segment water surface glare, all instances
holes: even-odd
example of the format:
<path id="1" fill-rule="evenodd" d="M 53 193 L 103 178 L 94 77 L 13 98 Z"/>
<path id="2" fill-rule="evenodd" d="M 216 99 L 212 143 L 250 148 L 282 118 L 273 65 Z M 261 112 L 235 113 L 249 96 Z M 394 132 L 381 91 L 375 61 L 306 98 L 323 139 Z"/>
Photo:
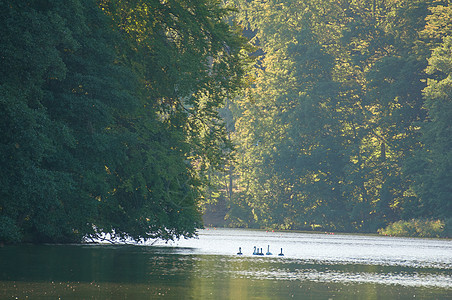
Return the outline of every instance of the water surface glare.
<path id="1" fill-rule="evenodd" d="M 165 243 L 156 243 L 162 246 L 173 247 L 176 252 L 182 254 L 194 254 L 236 256 L 240 246 L 243 253 L 242 257 L 251 258 L 255 261 L 266 260 L 270 263 L 276 259 L 278 266 L 292 265 L 309 266 L 314 268 L 285 268 L 257 270 L 245 270 L 237 273 L 244 275 L 270 279 L 310 280 L 314 281 L 352 283 L 361 282 L 369 282 L 383 284 L 396 284 L 410 286 L 428 286 L 452 289 L 452 240 L 447 240 L 354 235 L 283 232 L 214 228 L 200 229 L 198 239 L 188 239 Z M 343 267 L 348 265 L 350 269 L 359 269 L 359 266 L 374 266 L 372 272 L 336 271 L 334 265 Z M 269 245 L 272 255 L 257 256 L 253 255 L 254 246 L 266 253 Z M 318 266 L 322 266 L 326 269 L 318 270 Z M 281 247 L 284 256 L 280 257 Z"/>
<path id="2" fill-rule="evenodd" d="M 158 241 L 155 245 L 175 247 L 177 253 L 196 254 L 229 255 L 236 255 L 240 246 L 244 256 L 252 256 L 254 247 L 261 248 L 265 254 L 269 245 L 270 251 L 276 257 L 283 247 L 284 257 L 297 259 L 343 263 L 353 263 L 423 267 L 442 268 L 449 269 L 452 265 L 452 240 L 408 238 L 399 238 L 395 237 L 329 234 L 281 232 L 258 231 L 235 229 L 220 229 L 208 229 L 200 230 L 198 238 L 194 239 L 184 239 L 167 243 Z"/>
<path id="3" fill-rule="evenodd" d="M 127 245 L 28 245 L 0 247 L 0 299 L 66 299 L 153 299 L 163 297 L 169 299 L 373 299 L 452 299 L 452 240 L 398 238 L 377 236 L 317 234 L 288 232 L 271 232 L 247 230 L 209 228 L 199 231 L 198 238 L 166 243 L 162 242 Z M 256 256 L 252 254 L 254 247 L 261 248 L 264 255 L 269 245 L 272 255 Z M 236 255 L 240 246 L 244 255 Z M 278 256 L 282 247 L 284 256 Z"/>

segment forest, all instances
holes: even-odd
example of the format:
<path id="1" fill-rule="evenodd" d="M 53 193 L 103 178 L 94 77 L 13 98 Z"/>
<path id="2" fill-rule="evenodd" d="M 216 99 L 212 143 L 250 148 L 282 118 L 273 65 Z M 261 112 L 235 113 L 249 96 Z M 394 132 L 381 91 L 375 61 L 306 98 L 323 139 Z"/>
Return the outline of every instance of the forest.
<path id="1" fill-rule="evenodd" d="M 228 101 L 223 112 L 232 141 L 236 146 L 234 159 L 229 161 L 222 173 L 214 173 L 216 185 L 205 202 L 206 216 L 210 216 L 209 222 L 241 227 L 352 232 L 374 232 L 390 224 L 403 220 L 437 220 L 452 234 L 452 7 L 450 1 L 404 0 L 356 0 L 250 1 L 234 0 L 230 3 L 237 9 L 233 19 L 244 29 L 244 34 L 254 46 L 255 65 L 248 73 L 250 84 L 243 94 Z"/>
<path id="2" fill-rule="evenodd" d="M 236 94 L 243 84 L 247 42 L 238 29 L 224 21 L 229 10 L 212 1 L 174 1 L 46 0 L 18 1 L 0 0 L 0 54 L 1 60 L 0 83 L 0 242 L 64 243 L 79 242 L 85 237 L 100 236 L 104 233 L 112 233 L 115 238 L 136 240 L 154 238 L 170 239 L 193 236 L 202 223 L 199 201 L 205 181 L 198 166 L 207 161 L 213 166 L 221 164 L 231 146 L 218 111 L 227 96 Z"/>
<path id="3" fill-rule="evenodd" d="M 0 0 L 0 243 L 71 243 L 108 233 L 119 239 L 171 239 L 196 236 L 196 229 L 206 225 L 287 230 L 313 230 L 347 232 L 375 232 L 397 221 L 422 220 L 439 221 L 449 232 L 452 228 L 452 4 L 447 1 L 425 0 L 266 0 L 262 1 L 230 0 L 223 2 L 215 0 L 24 0 Z"/>

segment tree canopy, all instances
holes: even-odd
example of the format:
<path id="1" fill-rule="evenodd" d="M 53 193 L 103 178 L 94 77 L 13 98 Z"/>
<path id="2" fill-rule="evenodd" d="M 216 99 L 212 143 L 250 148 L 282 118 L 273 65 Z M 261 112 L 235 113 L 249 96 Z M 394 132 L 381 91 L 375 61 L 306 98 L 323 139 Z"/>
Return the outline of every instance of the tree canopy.
<path id="1" fill-rule="evenodd" d="M 68 0 L 0 0 L 0 185 L 0 243 L 25 242 L 74 242 L 108 233 L 123 239 L 192 237 L 203 224 L 202 217 L 216 216 L 218 225 L 261 228 L 373 232 L 394 222 L 416 218 L 441 220 L 440 224 L 451 226 L 452 98 L 452 5 L 450 1 L 430 0 L 274 0 L 256 1 L 230 0 L 223 2 L 215 0 Z"/>
<path id="2" fill-rule="evenodd" d="M 0 55 L 2 67 L 0 73 L 0 163 L 2 171 L 0 175 L 0 242 L 76 242 L 87 236 L 95 237 L 103 233 L 113 233 L 116 237 L 134 239 L 191 237 L 202 224 L 198 202 L 204 181 L 195 161 L 205 161 L 218 166 L 230 147 L 218 110 L 227 95 L 236 93 L 243 83 L 243 62 L 245 40 L 225 18 L 227 11 L 216 1 L 143 1 L 76 0 L 66 1 L 46 0 L 15 1 L 1 0 L 0 5 Z"/>
<path id="3" fill-rule="evenodd" d="M 227 174 L 233 181 L 219 180 L 219 186 L 234 192 L 233 196 L 223 196 L 226 223 L 232 226 L 374 232 L 392 222 L 414 218 L 451 218 L 450 137 L 450 57 L 451 4 L 447 1 L 418 0 L 414 1 L 339 1 L 335 0 L 295 1 L 252 1 L 230 0 L 239 12 L 234 16 L 259 50 L 254 53 L 257 60 L 250 76 L 254 77 L 254 82 L 245 95 L 236 98 L 231 109 L 232 136 L 237 148 L 233 174 Z"/>

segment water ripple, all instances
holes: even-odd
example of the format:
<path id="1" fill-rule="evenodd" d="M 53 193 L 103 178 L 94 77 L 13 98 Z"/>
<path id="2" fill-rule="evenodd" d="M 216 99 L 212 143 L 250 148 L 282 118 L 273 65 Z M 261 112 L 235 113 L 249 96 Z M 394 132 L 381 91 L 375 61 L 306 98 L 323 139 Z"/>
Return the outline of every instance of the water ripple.
<path id="1" fill-rule="evenodd" d="M 437 275 L 428 274 L 410 273 L 379 273 L 357 272 L 320 271 L 313 269 L 302 269 L 294 271 L 274 270 L 262 270 L 243 270 L 234 272 L 236 276 L 256 279 L 279 280 L 294 280 L 320 282 L 328 283 L 330 282 L 346 284 L 355 283 L 368 283 L 390 285 L 398 285 L 416 287 L 423 287 L 452 289 L 452 276 L 436 274 Z"/>

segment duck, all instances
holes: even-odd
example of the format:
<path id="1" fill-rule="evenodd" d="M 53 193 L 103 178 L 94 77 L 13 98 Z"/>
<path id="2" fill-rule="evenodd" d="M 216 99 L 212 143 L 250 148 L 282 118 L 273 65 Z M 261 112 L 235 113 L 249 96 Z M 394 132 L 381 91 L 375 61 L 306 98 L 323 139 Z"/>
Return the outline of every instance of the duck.
<path id="1" fill-rule="evenodd" d="M 283 248 L 281 248 L 281 253 L 278 254 L 278 256 L 284 256 L 283 252 Z"/>
<path id="2" fill-rule="evenodd" d="M 266 255 L 272 255 L 272 254 L 269 250 L 269 246 L 268 244 L 268 249 Z"/>
<path id="3" fill-rule="evenodd" d="M 242 255 L 243 253 L 241 251 L 241 247 L 239 247 L 239 253 L 238 251 L 237 255 Z"/>

